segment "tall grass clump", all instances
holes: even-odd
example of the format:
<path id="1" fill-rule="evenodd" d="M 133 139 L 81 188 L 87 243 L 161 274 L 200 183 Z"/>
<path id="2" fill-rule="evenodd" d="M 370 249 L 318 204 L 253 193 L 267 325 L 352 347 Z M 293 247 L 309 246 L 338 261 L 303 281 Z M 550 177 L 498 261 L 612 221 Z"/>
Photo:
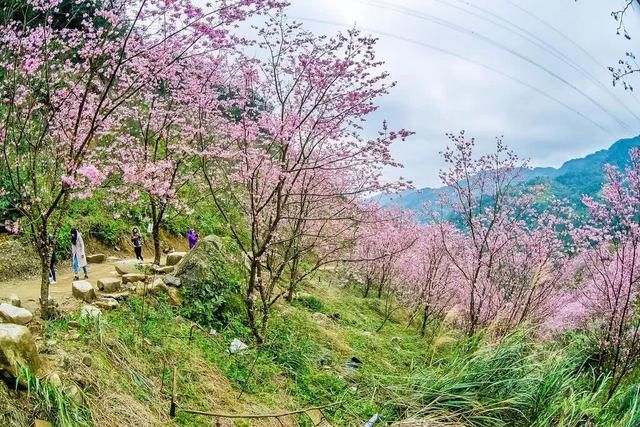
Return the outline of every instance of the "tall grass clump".
<path id="1" fill-rule="evenodd" d="M 35 403 L 34 412 L 38 417 L 45 419 L 50 420 L 54 426 L 65 427 L 75 427 L 90 426 L 94 425 L 89 411 L 70 398 L 61 390 L 56 386 L 48 382 L 38 378 L 27 368 L 24 367 L 20 369 L 18 377 L 16 380 L 16 386 L 26 388 L 29 395 L 32 396 Z"/>
<path id="2" fill-rule="evenodd" d="M 570 346 L 564 347 L 538 342 L 526 331 L 519 331 L 500 339 L 496 344 L 481 334 L 462 341 L 442 354 L 434 357 L 433 362 L 413 376 L 397 390 L 399 397 L 399 410 L 411 418 L 469 426 L 520 426 L 525 427 L 562 426 L 640 426 L 640 391 L 638 385 L 630 385 L 619 392 L 611 399 L 607 399 L 607 380 L 597 381 L 587 363 L 590 355 L 587 349 L 579 346 L 580 340 L 574 340 Z"/>

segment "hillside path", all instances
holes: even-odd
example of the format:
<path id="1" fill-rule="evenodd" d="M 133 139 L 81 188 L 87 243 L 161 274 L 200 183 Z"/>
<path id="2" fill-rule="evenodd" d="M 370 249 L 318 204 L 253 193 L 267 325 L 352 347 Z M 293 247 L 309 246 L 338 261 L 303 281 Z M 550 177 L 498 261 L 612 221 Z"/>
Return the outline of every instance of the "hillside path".
<path id="1" fill-rule="evenodd" d="M 22 306 L 34 313 L 39 308 L 40 284 L 40 277 L 37 276 L 26 280 L 10 280 L 0 282 L 0 301 L 6 300 L 11 295 L 16 295 L 22 300 Z M 64 312 L 74 309 L 80 303 L 72 297 L 72 284 L 73 274 L 69 263 L 58 265 L 57 274 L 57 283 L 49 288 L 50 295 Z M 124 257 L 112 261 L 108 260 L 100 264 L 89 264 L 89 282 L 96 287 L 98 279 L 109 277 L 119 277 L 114 267 L 114 262 L 127 259 L 133 259 L 128 257 Z M 164 256 L 160 262 L 164 265 L 165 259 Z M 80 277 L 84 276 L 81 270 Z"/>

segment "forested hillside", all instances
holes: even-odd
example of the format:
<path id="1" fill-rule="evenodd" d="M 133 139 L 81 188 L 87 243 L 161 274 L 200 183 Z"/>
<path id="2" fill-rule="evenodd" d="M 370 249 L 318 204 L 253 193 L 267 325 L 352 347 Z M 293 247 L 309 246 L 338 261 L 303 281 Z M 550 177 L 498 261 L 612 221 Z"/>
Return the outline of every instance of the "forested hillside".
<path id="1" fill-rule="evenodd" d="M 608 164 L 622 169 L 630 162 L 629 149 L 640 147 L 640 136 L 617 141 L 607 149 L 601 150 L 583 157 L 566 161 L 560 168 L 544 167 L 537 167 L 523 170 L 521 178 L 524 185 L 533 186 L 543 184 L 553 197 L 567 200 L 575 209 L 583 210 L 582 199 L 584 195 L 597 197 L 604 181 L 604 166 Z M 382 196 L 381 203 L 386 206 L 398 206 L 420 212 L 425 205 L 432 205 L 438 201 L 440 195 L 448 192 L 446 187 L 440 188 L 425 188 L 417 190 L 408 190 L 396 195 Z"/>

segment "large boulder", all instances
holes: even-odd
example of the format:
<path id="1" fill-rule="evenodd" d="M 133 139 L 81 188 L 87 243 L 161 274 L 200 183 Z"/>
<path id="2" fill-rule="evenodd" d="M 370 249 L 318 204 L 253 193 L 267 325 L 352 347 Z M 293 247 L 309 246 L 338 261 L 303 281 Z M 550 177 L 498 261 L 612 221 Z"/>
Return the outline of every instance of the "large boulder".
<path id="1" fill-rule="evenodd" d="M 180 263 L 180 261 L 188 254 L 185 252 L 172 252 L 167 255 L 166 262 L 166 266 L 174 266 Z"/>
<path id="2" fill-rule="evenodd" d="M 32 313 L 25 309 L 20 307 L 5 303 L 0 303 L 0 318 L 6 322 L 15 324 L 22 325 L 26 324 L 31 321 L 33 317 Z"/>
<path id="3" fill-rule="evenodd" d="M 227 263 L 231 262 L 223 251 L 223 247 L 219 237 L 213 235 L 209 235 L 199 241 L 197 246 L 187 253 L 177 267 L 172 277 L 180 279 L 180 285 L 187 287 L 202 284 L 213 279 L 217 275 L 219 263 Z"/>
<path id="4" fill-rule="evenodd" d="M 142 273 L 145 265 L 140 261 L 131 259 L 129 260 L 125 260 L 114 263 L 114 266 L 117 272 L 122 275 L 133 273 Z"/>
<path id="5" fill-rule="evenodd" d="M 198 243 L 184 258 L 178 265 L 173 276 L 164 276 L 164 283 L 171 286 L 180 286 L 184 303 L 181 310 L 184 316 L 196 322 L 206 322 L 216 319 L 224 323 L 244 311 L 241 290 L 241 273 L 242 263 L 229 255 L 218 237 L 212 235 L 201 239 Z M 180 281 L 175 281 L 174 277 Z"/>
<path id="6" fill-rule="evenodd" d="M 38 371 L 41 362 L 38 354 L 35 342 L 28 328 L 22 325 L 8 324 L 0 324 L 0 373 L 6 376 L 16 378 L 21 366 L 27 367 L 34 373 Z"/>
<path id="7" fill-rule="evenodd" d="M 121 286 L 122 280 L 121 278 L 111 277 L 103 278 L 97 281 L 97 286 L 99 290 L 109 293 L 111 293 L 119 291 Z"/>
<path id="8" fill-rule="evenodd" d="M 91 302 L 96 299 L 96 293 L 93 287 L 88 281 L 84 280 L 80 280 L 78 281 L 74 281 L 72 285 L 72 295 L 76 298 L 86 302 Z"/>
<path id="9" fill-rule="evenodd" d="M 87 262 L 90 263 L 96 264 L 97 263 L 102 263 L 107 259 L 106 255 L 102 254 L 94 254 L 92 255 L 87 255 L 86 258 Z"/>

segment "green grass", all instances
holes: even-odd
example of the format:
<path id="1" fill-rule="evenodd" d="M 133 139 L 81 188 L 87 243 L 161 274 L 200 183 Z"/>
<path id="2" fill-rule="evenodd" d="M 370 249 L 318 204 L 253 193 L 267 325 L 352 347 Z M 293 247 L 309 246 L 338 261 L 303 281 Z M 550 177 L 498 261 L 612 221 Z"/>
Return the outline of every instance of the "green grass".
<path id="1" fill-rule="evenodd" d="M 93 421 L 89 412 L 81 405 L 69 398 L 67 394 L 54 385 L 37 377 L 27 368 L 21 368 L 16 383 L 16 388 L 25 388 L 28 397 L 32 399 L 35 403 L 33 411 L 39 418 L 50 420 L 55 426 L 66 427 L 74 427 L 89 426 L 93 425 Z"/>
<path id="2" fill-rule="evenodd" d="M 579 333 L 559 341 L 539 342 L 530 331 L 523 330 L 499 339 L 482 333 L 468 339 L 447 327 L 430 339 L 421 338 L 415 327 L 407 325 L 407 314 L 399 310 L 380 332 L 376 332 L 382 321 L 379 299 L 363 299 L 358 289 L 331 286 L 325 280 L 311 287 L 291 305 L 282 301 L 274 312 L 267 344 L 259 349 L 253 347 L 242 353 L 231 355 L 226 351 L 233 338 L 252 344 L 251 332 L 237 319 L 218 329 L 216 337 L 196 328 L 190 341 L 191 324 L 181 318 L 162 300 L 131 298 L 123 309 L 105 313 L 100 322 L 81 321 L 81 339 L 65 343 L 69 351 L 92 352 L 98 382 L 87 393 L 92 413 L 100 415 L 95 423 L 108 422 L 110 415 L 100 402 L 110 396 L 127 396 L 122 404 L 151 422 L 170 423 L 167 415 L 172 368 L 177 365 L 179 374 L 179 402 L 181 406 L 208 411 L 247 413 L 264 413 L 341 402 L 324 411 L 332 425 L 361 425 L 375 413 L 381 414 L 386 423 L 413 417 L 432 421 L 465 426 L 640 426 L 640 389 L 632 381 L 624 385 L 612 399 L 607 401 L 607 382 L 596 383 L 588 366 L 589 347 Z M 63 340 L 69 318 L 49 323 L 45 333 L 47 337 Z M 204 418 L 179 412 L 175 422 L 183 426 L 202 426 Z M 345 365 L 354 356 L 363 362 L 359 369 L 350 369 Z M 129 412 L 117 415 L 135 424 L 139 418 Z M 297 423 L 303 426 L 312 424 L 306 416 L 298 416 Z M 235 425 L 256 425 L 243 421 L 238 421 Z"/>

